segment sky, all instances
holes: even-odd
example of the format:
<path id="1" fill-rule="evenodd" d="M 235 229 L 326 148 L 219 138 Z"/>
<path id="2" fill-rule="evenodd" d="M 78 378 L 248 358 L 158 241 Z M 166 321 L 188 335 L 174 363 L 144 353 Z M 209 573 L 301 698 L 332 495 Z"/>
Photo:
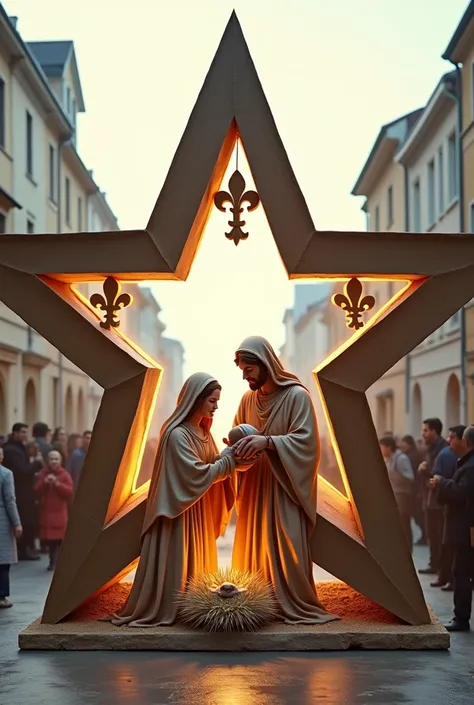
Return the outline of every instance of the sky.
<path id="1" fill-rule="evenodd" d="M 232 10 L 236 10 L 284 144 L 318 230 L 363 230 L 365 223 L 360 210 L 362 201 L 349 195 L 382 124 L 425 104 L 441 75 L 453 67 L 440 58 L 467 4 L 465 0 L 398 0 L 398 4 L 382 0 L 233 0 L 175 0 L 171 3 L 148 0 L 85 0 L 75 3 L 58 0 L 8 0 L 3 3 L 10 15 L 18 15 L 18 29 L 25 40 L 73 39 L 87 111 L 78 118 L 78 149 L 119 219 L 121 229 L 143 228 L 146 224 L 199 91 Z M 215 421 L 217 437 L 225 434 L 245 386 L 233 364 L 233 353 L 244 336 L 262 333 L 279 349 L 284 337 L 282 322 L 284 311 L 292 302 L 292 285 L 288 283 L 262 209 L 247 216 L 249 239 L 236 247 L 224 237 L 228 219 L 222 213 L 214 212 L 187 283 L 159 283 L 153 287 L 167 327 L 166 334 L 180 339 L 186 348 L 186 374 L 201 369 L 218 377 L 223 386 L 221 414 Z M 251 173 L 242 165 L 241 170 L 251 187 Z"/>

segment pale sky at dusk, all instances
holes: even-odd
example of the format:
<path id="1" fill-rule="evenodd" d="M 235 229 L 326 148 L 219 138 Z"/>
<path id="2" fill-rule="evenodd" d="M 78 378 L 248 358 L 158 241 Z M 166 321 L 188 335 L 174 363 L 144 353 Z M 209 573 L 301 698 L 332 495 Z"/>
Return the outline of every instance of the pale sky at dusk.
<path id="1" fill-rule="evenodd" d="M 349 194 L 382 124 L 425 104 L 441 75 L 453 67 L 440 58 L 466 6 L 468 0 L 400 0 L 395 4 L 384 0 L 233 0 L 175 0 L 169 3 L 146 0 L 83 0 L 74 3 L 63 0 L 8 0 L 3 3 L 10 14 L 19 16 L 18 29 L 25 40 L 70 39 L 74 41 L 87 112 L 78 118 L 79 152 L 107 197 L 123 229 L 144 228 L 232 9 L 236 10 L 292 166 L 319 229 L 359 230 L 365 227 L 358 200 Z M 283 341 L 282 315 L 293 299 L 262 211 L 247 216 L 249 240 L 236 247 L 225 239 L 226 215 L 214 213 L 188 283 L 165 283 L 154 286 L 169 336 L 180 338 L 186 347 L 187 373 L 203 368 L 218 377 L 224 386 L 221 416 L 216 421 L 216 437 L 226 431 L 244 387 L 232 362 L 234 349 L 246 334 L 265 334 L 277 349 Z"/>

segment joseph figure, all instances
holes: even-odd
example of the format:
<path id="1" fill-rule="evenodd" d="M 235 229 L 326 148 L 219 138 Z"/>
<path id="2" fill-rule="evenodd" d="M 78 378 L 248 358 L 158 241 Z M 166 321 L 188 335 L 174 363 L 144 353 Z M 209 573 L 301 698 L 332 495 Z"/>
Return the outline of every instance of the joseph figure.
<path id="1" fill-rule="evenodd" d="M 235 420 L 235 425 L 244 423 L 253 425 L 262 435 L 250 435 L 238 441 L 233 447 L 235 454 L 243 460 L 259 454 L 253 466 L 245 473 L 237 473 L 237 521 L 232 560 L 232 568 L 252 572 L 261 571 L 274 588 L 279 605 L 280 618 L 287 623 L 324 623 L 338 618 L 326 612 L 318 599 L 313 576 L 313 564 L 309 543 L 316 522 L 317 504 L 317 472 L 319 457 L 318 429 L 314 410 L 309 394 L 297 377 L 284 369 L 270 344 L 262 337 L 250 337 L 243 341 L 236 353 L 235 360 L 250 388 L 244 395 L 240 403 Z"/>

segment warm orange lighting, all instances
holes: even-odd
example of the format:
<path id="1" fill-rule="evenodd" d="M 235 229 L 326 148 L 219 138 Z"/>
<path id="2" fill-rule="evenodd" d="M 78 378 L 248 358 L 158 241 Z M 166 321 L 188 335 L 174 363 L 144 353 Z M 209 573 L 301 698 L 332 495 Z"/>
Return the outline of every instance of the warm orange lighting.
<path id="1" fill-rule="evenodd" d="M 418 287 L 426 280 L 407 281 L 405 278 L 406 285 L 398 292 L 375 313 L 369 319 L 365 325 L 357 331 L 355 331 L 352 335 L 333 351 L 313 370 L 313 374 L 316 374 L 338 357 L 363 335 L 391 309 L 395 303 L 399 301 L 408 291 L 412 287 Z M 377 278 L 369 281 L 389 281 L 387 279 Z M 361 279 L 361 281 L 368 281 L 370 280 Z M 346 277 L 343 281 L 348 281 Z"/>
<path id="2" fill-rule="evenodd" d="M 147 440 L 157 400 L 163 372 L 163 367 L 147 353 L 135 342 L 118 329 L 114 329 L 114 333 L 154 369 L 160 372 L 157 381 L 151 380 L 146 399 L 142 399 L 137 413 L 136 420 L 132 426 L 124 455 L 127 465 L 127 472 L 125 476 L 121 475 L 120 468 L 118 474 L 120 478 L 120 500 L 115 496 L 115 488 L 110 502 L 109 509 L 106 519 L 106 523 L 111 522 L 132 496 L 139 491 L 139 498 L 148 490 L 149 482 L 137 488 L 137 483 Z M 80 302 L 100 321 L 100 315 L 83 294 L 71 285 L 70 289 Z M 146 414 L 142 407 L 146 404 Z"/>
<path id="3" fill-rule="evenodd" d="M 352 504 L 353 500 L 351 491 L 337 441 L 330 417 L 328 412 L 326 403 L 318 379 L 316 370 L 313 370 L 313 375 L 317 389 L 320 398 L 324 416 L 327 424 L 331 446 L 332 446 L 343 483 L 346 495 L 345 496 L 334 487 L 331 483 L 326 480 L 325 481 L 331 488 L 332 491 L 337 492 L 346 500 Z"/>
<path id="4" fill-rule="evenodd" d="M 331 362 L 338 357 L 363 335 L 374 325 L 396 304 L 403 299 L 411 287 L 417 287 L 425 280 L 407 281 L 405 278 L 406 285 L 398 292 L 372 316 L 363 327 L 356 331 L 346 340 L 326 357 L 312 372 L 321 403 L 329 434 L 331 445 L 333 449 L 346 494 L 346 497 L 340 492 L 328 481 L 320 477 L 330 489 L 333 492 L 337 493 L 350 503 L 358 528 L 362 536 L 364 536 L 362 528 L 353 499 L 351 490 L 331 419 L 327 407 L 326 402 L 319 383 L 318 374 L 321 371 Z M 390 279 L 378 277 L 370 279 L 361 279 L 361 281 L 390 281 Z M 343 281 L 347 282 L 349 278 L 345 277 Z"/>
<path id="5" fill-rule="evenodd" d="M 329 490 L 333 493 L 337 495 L 344 500 L 344 502 L 350 503 L 349 498 L 341 492 L 328 480 L 321 475 L 318 475 L 318 483 L 322 483 L 326 485 Z M 344 483 L 344 477 L 341 472 L 341 474 Z"/>

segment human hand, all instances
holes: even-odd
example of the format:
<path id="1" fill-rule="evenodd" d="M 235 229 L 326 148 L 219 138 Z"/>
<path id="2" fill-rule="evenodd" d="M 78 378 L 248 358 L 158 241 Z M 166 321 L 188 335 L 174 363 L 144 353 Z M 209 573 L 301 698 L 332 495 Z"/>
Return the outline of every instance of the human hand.
<path id="1" fill-rule="evenodd" d="M 431 478 L 430 477 L 429 484 L 430 488 L 435 489 L 439 486 L 441 478 L 439 475 L 436 475 Z"/>
<path id="2" fill-rule="evenodd" d="M 23 529 L 21 525 L 18 525 L 13 528 L 13 532 L 16 539 L 20 539 L 21 538 L 23 533 Z"/>
<path id="3" fill-rule="evenodd" d="M 250 435 L 236 442 L 233 447 L 234 452 L 237 457 L 244 460 L 247 460 L 257 455 L 267 447 L 268 442 L 266 437 L 258 435 Z"/>
<path id="4" fill-rule="evenodd" d="M 418 469 L 418 473 L 423 474 L 427 473 L 428 471 L 428 463 L 425 461 L 424 461 L 419 465 Z"/>
<path id="5" fill-rule="evenodd" d="M 55 483 L 56 479 L 55 475 L 51 473 L 47 475 L 46 480 L 49 484 L 51 484 Z"/>

